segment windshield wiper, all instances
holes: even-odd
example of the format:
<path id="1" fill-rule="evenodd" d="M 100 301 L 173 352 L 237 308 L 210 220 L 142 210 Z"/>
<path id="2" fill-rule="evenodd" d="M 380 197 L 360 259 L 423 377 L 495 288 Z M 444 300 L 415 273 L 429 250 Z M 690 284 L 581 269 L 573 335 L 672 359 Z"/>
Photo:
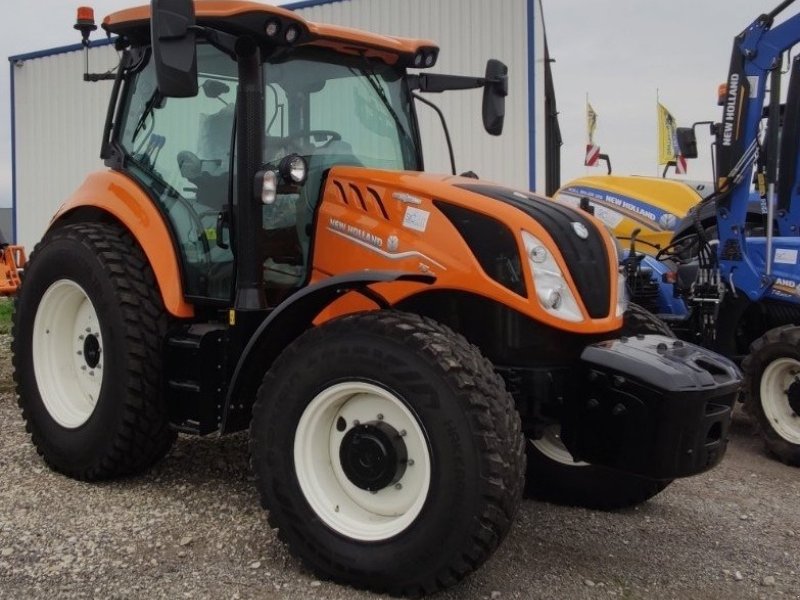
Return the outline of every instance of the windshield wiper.
<path id="1" fill-rule="evenodd" d="M 147 102 L 141 116 L 138 120 L 131 139 L 131 142 L 135 141 L 137 136 L 144 127 L 147 117 L 152 114 L 157 104 L 161 102 L 162 98 L 160 93 L 157 88 Z"/>
<path id="2" fill-rule="evenodd" d="M 414 143 L 412 137 L 405 128 L 402 121 L 390 101 L 380 83 L 377 76 L 368 61 L 365 58 L 366 67 L 359 69 L 360 73 L 364 76 L 374 90 L 394 121 L 407 143 L 414 148 Z M 350 72 L 356 73 L 354 69 L 350 68 Z"/>

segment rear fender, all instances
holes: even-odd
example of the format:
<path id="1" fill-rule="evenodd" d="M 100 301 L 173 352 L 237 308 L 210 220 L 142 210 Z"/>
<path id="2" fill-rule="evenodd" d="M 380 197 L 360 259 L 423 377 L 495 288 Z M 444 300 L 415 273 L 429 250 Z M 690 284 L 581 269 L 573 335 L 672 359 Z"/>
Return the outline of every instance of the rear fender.
<path id="1" fill-rule="evenodd" d="M 93 209 L 109 215 L 124 226 L 142 248 L 155 275 L 166 309 L 173 317 L 188 318 L 194 316 L 193 306 L 184 300 L 181 273 L 172 237 L 165 221 L 160 212 L 148 195 L 129 177 L 114 171 L 104 171 L 90 174 L 83 183 L 59 209 L 51 221 L 49 229 L 57 227 L 64 223 L 76 221 L 81 209 Z"/>
<path id="2" fill-rule="evenodd" d="M 358 271 L 330 277 L 299 290 L 274 309 L 253 334 L 242 353 L 235 368 L 227 393 L 222 417 L 221 434 L 242 430 L 248 426 L 256 391 L 265 373 L 283 350 L 313 324 L 314 320 L 320 312 L 337 299 L 351 292 L 356 292 L 365 296 L 380 308 L 388 308 L 390 303 L 368 286 L 378 283 L 405 282 L 432 284 L 436 278 L 430 275 L 400 271 Z"/>

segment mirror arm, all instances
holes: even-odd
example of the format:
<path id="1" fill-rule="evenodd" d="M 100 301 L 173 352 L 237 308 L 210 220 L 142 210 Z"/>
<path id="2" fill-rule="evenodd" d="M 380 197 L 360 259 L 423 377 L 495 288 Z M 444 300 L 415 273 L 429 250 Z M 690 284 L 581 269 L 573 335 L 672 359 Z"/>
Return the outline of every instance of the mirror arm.
<path id="1" fill-rule="evenodd" d="M 412 93 L 413 98 L 434 109 L 441 121 L 446 138 L 451 166 L 452 174 L 456 175 L 457 173 L 452 142 L 451 138 L 445 117 L 440 108 L 434 104 L 416 93 Z"/>
<path id="2" fill-rule="evenodd" d="M 237 56 L 235 50 L 235 46 L 238 39 L 236 36 L 223 32 L 205 27 L 195 25 L 189 28 L 194 31 L 214 47 L 236 60 Z"/>
<path id="3" fill-rule="evenodd" d="M 484 87 L 491 82 L 484 78 L 464 76 L 436 74 L 423 74 L 408 77 L 411 88 L 427 93 L 439 93 L 452 90 L 462 90 L 475 89 Z"/>

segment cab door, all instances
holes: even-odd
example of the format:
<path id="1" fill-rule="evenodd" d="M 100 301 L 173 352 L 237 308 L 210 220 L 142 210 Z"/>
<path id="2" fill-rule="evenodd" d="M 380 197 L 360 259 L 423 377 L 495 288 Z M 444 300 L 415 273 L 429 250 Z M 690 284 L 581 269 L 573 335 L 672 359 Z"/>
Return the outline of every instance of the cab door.
<path id="1" fill-rule="evenodd" d="M 162 211 L 171 227 L 181 266 L 184 295 L 193 301 L 231 302 L 234 286 L 233 252 L 227 223 L 231 200 L 232 154 L 237 81 L 236 62 L 208 44 L 197 44 L 199 94 L 188 98 L 163 98 L 157 91 L 154 65 L 150 60 L 126 81 L 125 107 L 116 139 L 125 152 L 124 170 L 143 186 Z"/>

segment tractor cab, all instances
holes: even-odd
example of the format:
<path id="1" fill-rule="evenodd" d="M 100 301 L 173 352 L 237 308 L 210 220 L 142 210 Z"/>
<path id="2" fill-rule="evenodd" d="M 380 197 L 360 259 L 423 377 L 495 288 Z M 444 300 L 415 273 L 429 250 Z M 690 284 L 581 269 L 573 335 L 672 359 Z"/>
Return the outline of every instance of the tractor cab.
<path id="1" fill-rule="evenodd" d="M 108 33 L 120 35 L 117 45 L 127 51 L 120 74 L 117 112 L 102 151 L 109 165 L 132 176 L 152 197 L 168 220 L 180 251 L 184 294 L 195 302 L 227 305 L 234 296 L 236 239 L 249 240 L 238 261 L 250 263 L 251 280 L 260 268 L 268 307 L 272 306 L 309 281 L 313 218 L 326 176 L 334 165 L 396 171 L 423 171 L 423 158 L 413 99 L 415 90 L 438 91 L 484 86 L 485 79 L 448 76 L 412 77 L 405 69 L 430 67 L 436 64 L 438 49 L 432 42 L 380 36 L 343 28 L 308 23 L 289 11 L 255 3 L 237 2 L 225 4 L 197 1 L 192 25 L 179 19 L 166 1 L 161 3 L 164 18 L 154 20 L 152 45 L 149 7 L 121 11 L 106 18 L 102 25 Z M 497 134 L 502 127 L 504 85 L 498 73 L 499 93 L 488 93 L 484 113 Z M 178 53 L 193 65 L 188 76 L 179 77 L 169 64 Z M 236 128 L 237 107 L 248 120 L 248 127 Z M 359 204 L 376 203 L 375 197 L 355 197 Z M 231 231 L 234 227 L 251 230 L 245 236 Z M 177 26 L 183 27 L 183 38 L 174 34 Z"/>

